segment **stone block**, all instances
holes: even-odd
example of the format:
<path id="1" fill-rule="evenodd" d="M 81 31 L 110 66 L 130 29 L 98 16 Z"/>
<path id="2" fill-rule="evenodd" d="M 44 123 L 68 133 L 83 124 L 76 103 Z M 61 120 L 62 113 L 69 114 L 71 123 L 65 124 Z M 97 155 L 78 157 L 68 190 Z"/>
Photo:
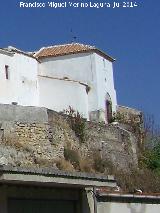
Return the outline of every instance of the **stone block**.
<path id="1" fill-rule="evenodd" d="M 95 110 L 97 111 L 93 111 L 89 113 L 89 117 L 90 121 L 98 122 L 102 122 L 105 123 L 105 121 L 106 123 L 105 114 L 104 110 Z"/>
<path id="2" fill-rule="evenodd" d="M 8 121 L 12 122 L 12 121 L 16 122 L 29 123 L 43 123 L 48 122 L 47 108 L 35 107 L 27 106 L 27 107 L 15 105 L 4 104 L 0 104 L 0 122 L 4 121 Z"/>

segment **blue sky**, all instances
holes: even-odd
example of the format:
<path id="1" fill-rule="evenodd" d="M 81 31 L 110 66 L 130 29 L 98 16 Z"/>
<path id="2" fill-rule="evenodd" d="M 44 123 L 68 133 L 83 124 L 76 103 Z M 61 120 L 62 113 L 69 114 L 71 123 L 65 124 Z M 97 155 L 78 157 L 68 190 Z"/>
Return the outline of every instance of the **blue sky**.
<path id="1" fill-rule="evenodd" d="M 103 8 L 99 9 L 89 8 L 60 8 L 56 9 L 52 8 L 19 8 L 19 4 L 20 0 L 4 0 L 1 2 L 0 23 L 0 46 L 5 47 L 11 45 L 24 50 L 35 50 L 43 46 L 66 43 L 72 42 L 72 35 L 70 31 L 72 28 L 73 34 L 77 36 L 77 42 L 94 45 L 107 53 L 117 59 L 114 65 L 115 86 L 117 91 L 118 104 L 124 105 L 140 109 L 147 113 L 154 115 L 156 122 L 160 124 L 160 99 L 159 95 L 160 89 L 160 6 L 160 0 L 137 0 L 138 7 L 132 8 Z M 114 0 L 90 0 L 92 3 L 97 2 L 109 2 L 112 4 Z M 71 2 L 90 2 L 87 0 L 74 0 Z M 43 2 L 47 4 L 48 0 L 37 0 L 37 2 Z M 32 0 L 25 0 L 22 2 L 36 2 Z M 122 3 L 122 0 L 115 0 L 117 2 Z M 64 0 L 54 2 L 66 2 Z M 125 2 L 132 2 L 130 0 Z"/>

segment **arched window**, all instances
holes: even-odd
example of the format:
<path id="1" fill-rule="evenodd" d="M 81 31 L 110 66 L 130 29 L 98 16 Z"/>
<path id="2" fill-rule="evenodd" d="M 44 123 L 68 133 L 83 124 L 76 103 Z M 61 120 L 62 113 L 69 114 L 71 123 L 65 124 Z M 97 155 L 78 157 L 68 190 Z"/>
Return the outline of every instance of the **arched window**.
<path id="1" fill-rule="evenodd" d="M 107 123 L 111 123 L 112 121 L 112 103 L 111 98 L 109 94 L 110 93 L 107 93 L 105 102 L 105 106 L 106 110 L 105 109 L 106 113 L 106 121 Z"/>

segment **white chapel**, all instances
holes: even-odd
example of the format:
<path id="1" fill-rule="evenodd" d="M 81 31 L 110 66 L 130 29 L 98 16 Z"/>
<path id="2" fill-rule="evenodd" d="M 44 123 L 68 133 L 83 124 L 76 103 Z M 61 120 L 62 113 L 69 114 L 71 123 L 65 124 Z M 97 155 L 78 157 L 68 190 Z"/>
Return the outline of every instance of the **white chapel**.
<path id="1" fill-rule="evenodd" d="M 116 111 L 117 104 L 116 93 L 114 86 L 113 67 L 114 58 L 93 46 L 76 43 L 72 43 L 70 44 L 58 45 L 54 46 L 44 47 L 37 51 L 30 53 L 22 51 L 14 47 L 9 46 L 8 48 L 0 48 L 0 103 L 7 104 L 16 104 L 26 106 L 36 106 L 45 107 L 57 111 L 57 112 L 65 110 L 69 108 L 69 106 L 80 113 L 85 118 L 89 120 L 94 120 L 103 121 L 107 123 L 111 120 L 112 113 Z"/>

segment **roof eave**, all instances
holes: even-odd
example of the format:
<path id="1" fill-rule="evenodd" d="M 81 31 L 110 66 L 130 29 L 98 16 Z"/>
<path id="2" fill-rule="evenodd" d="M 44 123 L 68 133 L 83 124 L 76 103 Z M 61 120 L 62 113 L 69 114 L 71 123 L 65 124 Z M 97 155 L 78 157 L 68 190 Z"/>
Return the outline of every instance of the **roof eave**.
<path id="1" fill-rule="evenodd" d="M 117 184 L 116 183 L 113 177 L 102 176 L 84 173 L 74 172 L 74 173 L 57 170 L 47 169 L 27 169 L 19 167 L 15 168 L 7 166 L 4 166 L 0 167 L 0 183 L 6 183 L 15 184 L 13 183 L 21 184 L 42 185 L 59 186 L 59 185 L 63 186 L 76 187 L 82 188 L 92 186 L 100 187 L 103 186 L 109 186 L 113 187 Z"/>
<path id="2" fill-rule="evenodd" d="M 86 50 L 74 52 L 66 53 L 54 55 L 40 56 L 38 57 L 37 55 L 37 57 L 40 61 L 41 59 L 55 57 L 53 58 L 57 57 L 69 55 L 73 55 L 85 53 L 89 53 L 93 52 L 92 53 L 94 52 L 100 55 L 106 59 L 112 62 L 113 62 L 117 59 L 115 59 L 108 55 L 97 49 L 89 49 L 91 50 Z"/>
<path id="3" fill-rule="evenodd" d="M 115 59 L 102 51 L 98 49 L 95 49 L 94 52 L 95 52 L 103 57 L 108 60 L 112 62 L 116 61 L 116 59 Z"/>
<path id="4" fill-rule="evenodd" d="M 14 54 L 14 53 L 7 50 L 3 48 L 0 48 L 0 53 L 3 54 L 10 56 L 13 56 Z"/>

